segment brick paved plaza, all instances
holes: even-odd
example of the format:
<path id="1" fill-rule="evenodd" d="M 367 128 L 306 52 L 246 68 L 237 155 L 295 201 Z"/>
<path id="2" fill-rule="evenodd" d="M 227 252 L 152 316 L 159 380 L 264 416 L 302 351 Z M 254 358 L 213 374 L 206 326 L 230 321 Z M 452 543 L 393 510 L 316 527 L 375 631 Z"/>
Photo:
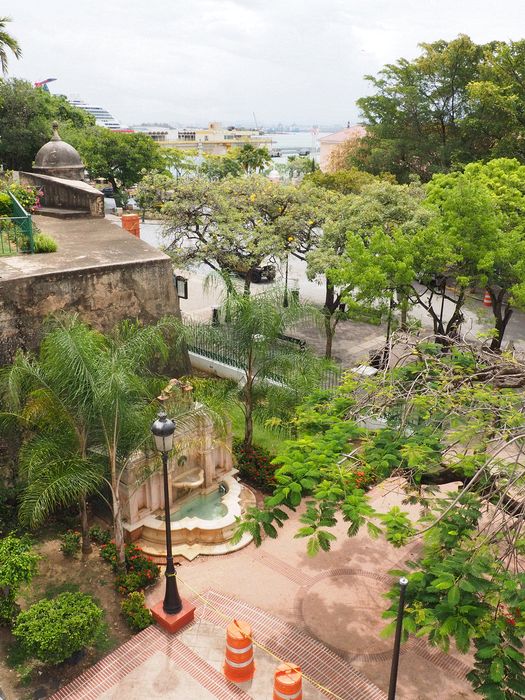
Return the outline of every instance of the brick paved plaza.
<path id="1" fill-rule="evenodd" d="M 336 528 L 339 538 L 332 551 L 310 558 L 306 555 L 305 540 L 293 538 L 299 515 L 295 513 L 276 540 L 266 539 L 258 550 L 252 545 L 226 556 L 199 557 L 192 562 L 181 561 L 177 570 L 181 594 L 197 604 L 196 621 L 171 638 L 157 627 L 150 627 L 104 659 L 74 682 L 54 695 L 52 700 L 71 700 L 165 698 L 192 700 L 242 698 L 265 700 L 271 697 L 273 670 L 278 662 L 261 648 L 256 649 L 256 675 L 251 683 L 240 689 L 225 679 L 221 673 L 226 621 L 235 618 L 247 620 L 253 627 L 254 640 L 280 658 L 298 663 L 308 678 L 320 685 L 305 682 L 304 699 L 378 700 L 386 697 L 391 657 L 392 638 L 382 639 L 378 634 L 385 623 L 380 617 L 387 604 L 383 595 L 394 579 L 388 573 L 417 552 L 420 543 L 414 542 L 402 550 L 395 550 L 383 540 L 370 540 L 364 532 L 351 540 L 346 536 L 343 522 Z M 448 655 L 428 646 L 425 640 L 413 638 L 402 647 L 397 700 L 458 700 L 476 697 L 465 678 L 469 659 L 456 653 Z M 401 502 L 402 495 L 396 482 L 388 479 L 370 492 L 374 506 L 380 510 Z M 162 599 L 164 584 L 162 580 L 148 595 L 150 604 Z"/>

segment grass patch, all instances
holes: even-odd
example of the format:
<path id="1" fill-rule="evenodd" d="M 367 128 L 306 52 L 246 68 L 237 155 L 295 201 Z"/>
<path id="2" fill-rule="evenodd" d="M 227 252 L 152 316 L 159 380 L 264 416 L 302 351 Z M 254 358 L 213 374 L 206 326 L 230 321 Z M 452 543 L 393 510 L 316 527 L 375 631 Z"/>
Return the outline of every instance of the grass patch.
<path id="1" fill-rule="evenodd" d="M 267 428 L 256 420 L 254 423 L 254 444 L 258 445 L 264 448 L 274 455 L 279 451 L 284 441 L 290 438 L 284 431 L 272 430 Z M 244 415 L 240 407 L 234 409 L 230 414 L 232 425 L 233 438 L 244 439 Z"/>
<path id="2" fill-rule="evenodd" d="M 67 582 L 55 583 L 49 583 L 46 587 L 43 593 L 43 597 L 47 599 L 52 599 L 60 594 L 65 592 L 74 593 L 80 592 L 80 588 L 78 584 L 65 581 Z"/>

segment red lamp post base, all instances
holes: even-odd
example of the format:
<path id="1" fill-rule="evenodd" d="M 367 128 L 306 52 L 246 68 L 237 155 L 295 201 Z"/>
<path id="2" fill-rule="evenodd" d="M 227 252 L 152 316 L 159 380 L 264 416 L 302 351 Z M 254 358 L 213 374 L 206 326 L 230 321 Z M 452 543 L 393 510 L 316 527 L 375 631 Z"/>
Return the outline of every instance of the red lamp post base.
<path id="1" fill-rule="evenodd" d="M 194 619 L 195 606 L 187 600 L 182 598 L 182 610 L 176 614 L 167 614 L 163 609 L 163 600 L 160 601 L 150 609 L 155 621 L 164 629 L 171 634 L 176 632 Z"/>

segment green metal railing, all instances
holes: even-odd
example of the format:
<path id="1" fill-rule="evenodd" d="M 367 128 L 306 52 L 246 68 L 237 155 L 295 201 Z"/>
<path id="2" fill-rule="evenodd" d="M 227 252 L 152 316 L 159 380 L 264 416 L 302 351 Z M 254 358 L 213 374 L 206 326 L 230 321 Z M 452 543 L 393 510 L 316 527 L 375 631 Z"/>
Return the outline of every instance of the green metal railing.
<path id="1" fill-rule="evenodd" d="M 235 339 L 229 331 L 227 325 L 213 327 L 208 324 L 191 323 L 191 339 L 187 342 L 189 351 L 238 369 L 244 369 L 245 363 L 243 356 L 237 349 Z M 333 369 L 327 369 L 323 371 L 319 384 L 320 388 L 330 389 L 335 388 L 341 384 L 344 372 L 343 368 L 337 367 Z M 299 345 L 292 340 L 288 340 L 284 337 L 277 341 L 271 351 L 277 355 L 285 350 L 285 345 L 293 344 L 297 350 L 297 362 L 299 367 L 301 360 L 301 350 Z M 281 380 L 279 376 L 270 376 L 277 381 Z"/>
<path id="2" fill-rule="evenodd" d="M 32 219 L 13 194 L 9 191 L 8 194 L 12 203 L 12 217 L 0 217 L 0 256 L 16 255 L 22 253 L 34 253 L 34 245 Z"/>

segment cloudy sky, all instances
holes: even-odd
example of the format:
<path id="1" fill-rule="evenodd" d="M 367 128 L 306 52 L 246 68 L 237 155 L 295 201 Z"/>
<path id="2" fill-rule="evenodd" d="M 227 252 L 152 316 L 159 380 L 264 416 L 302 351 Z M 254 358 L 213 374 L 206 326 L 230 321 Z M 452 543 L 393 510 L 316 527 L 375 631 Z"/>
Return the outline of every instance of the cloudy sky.
<path id="1" fill-rule="evenodd" d="M 494 39 L 521 39 L 525 34 L 525 3 L 521 0 L 398 0 L 168 0 L 0 0 L 0 14 L 12 17 L 10 30 L 23 48 L 21 61 L 10 60 L 10 75 L 33 81 L 55 76 L 52 90 L 102 105 L 126 124 L 160 121 L 194 124 L 215 120 L 231 123 L 253 124 L 253 112 L 259 123 L 335 124 L 358 120 L 355 100 L 368 90 L 362 75 L 377 72 L 384 63 L 417 56 L 417 44 L 466 33 L 479 43 Z"/>

